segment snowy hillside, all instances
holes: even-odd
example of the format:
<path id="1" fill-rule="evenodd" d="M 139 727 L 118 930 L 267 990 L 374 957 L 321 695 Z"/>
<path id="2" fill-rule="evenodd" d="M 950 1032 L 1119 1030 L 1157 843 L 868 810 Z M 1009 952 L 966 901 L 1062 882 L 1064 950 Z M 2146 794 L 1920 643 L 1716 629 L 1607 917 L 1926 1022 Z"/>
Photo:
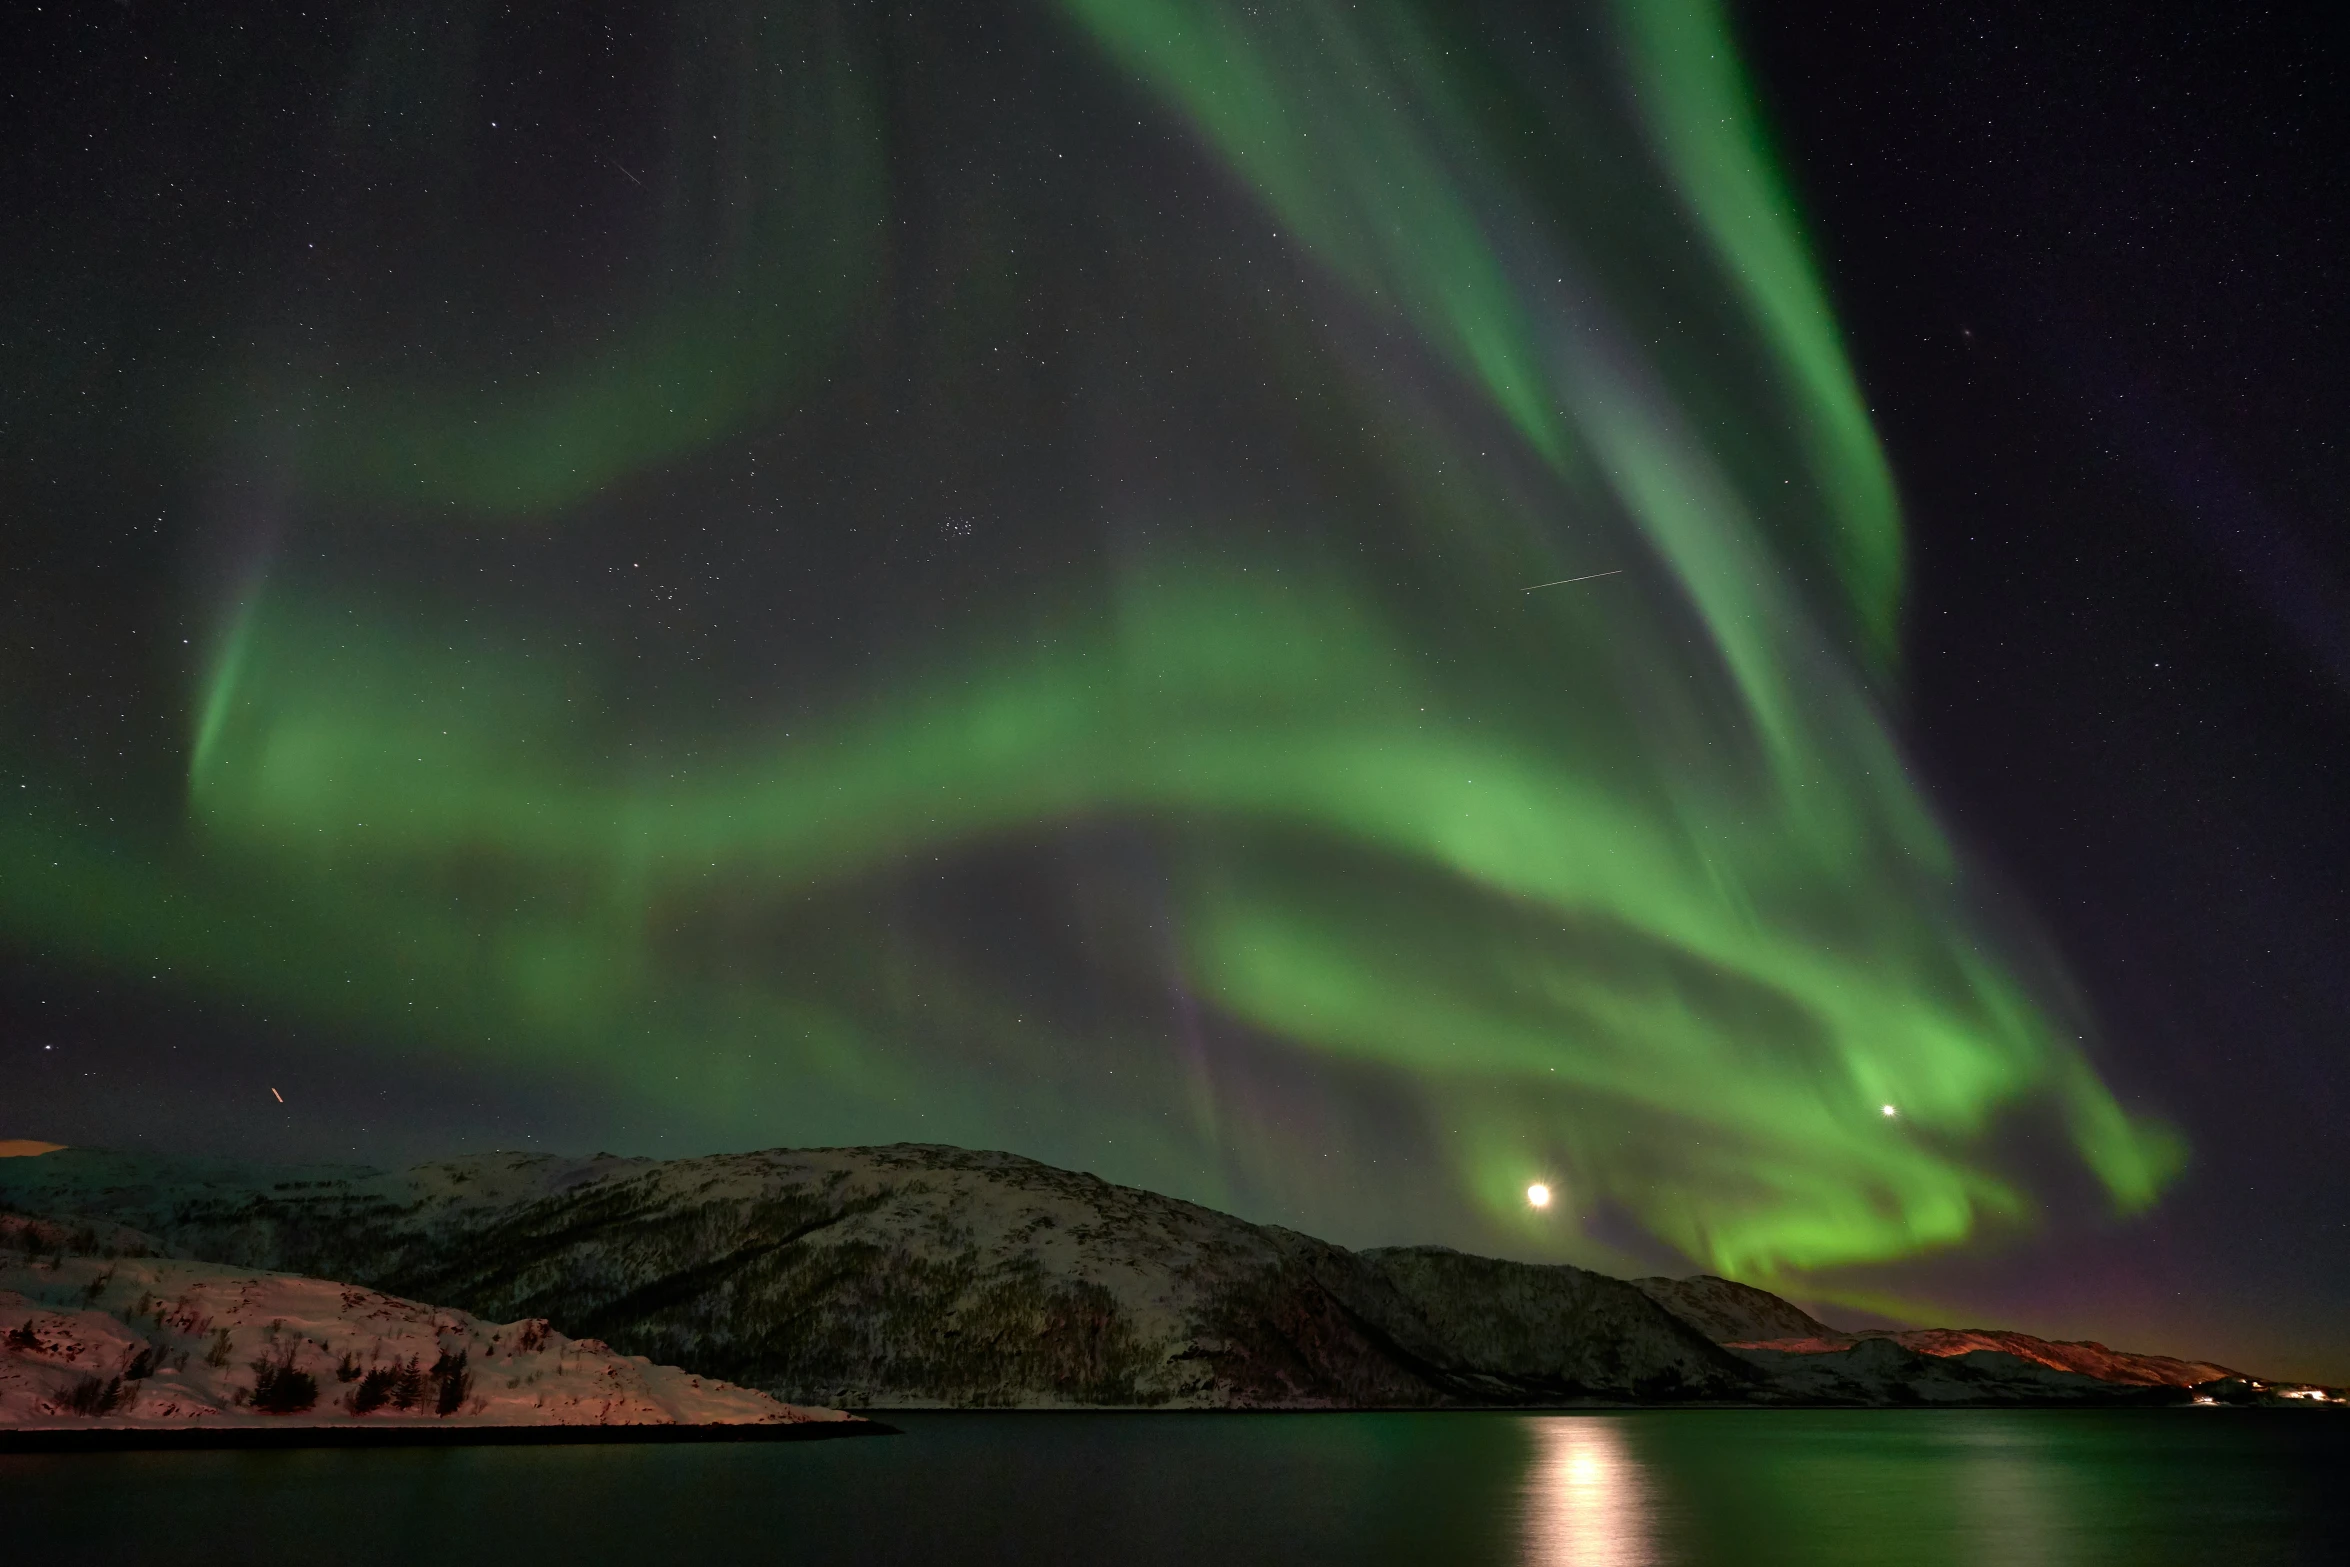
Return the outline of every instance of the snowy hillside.
<path id="1" fill-rule="evenodd" d="M 839 1411 L 797 1408 L 747 1389 L 618 1354 L 594 1340 L 573 1340 L 534 1319 L 498 1324 L 345 1284 L 153 1257 L 59 1257 L 54 1249 L 70 1238 L 48 1227 L 0 1218 L 0 1430 L 53 1426 L 220 1426 L 272 1420 L 291 1424 L 420 1422 L 464 1426 L 772 1424 L 847 1420 Z"/>
<path id="2" fill-rule="evenodd" d="M 2116 1351 L 2096 1342 L 2052 1341 L 2025 1334 L 2001 1330 L 1920 1329 L 1846 1334 L 1827 1332 L 1727 1345 L 1734 1350 L 1759 1350 L 1782 1354 L 1837 1355 L 1874 1340 L 1888 1341 L 1908 1352 L 1946 1359 L 1986 1354 L 2006 1356 L 2054 1371 L 2117 1385 L 2181 1390 L 2242 1375 L 2219 1364 Z"/>

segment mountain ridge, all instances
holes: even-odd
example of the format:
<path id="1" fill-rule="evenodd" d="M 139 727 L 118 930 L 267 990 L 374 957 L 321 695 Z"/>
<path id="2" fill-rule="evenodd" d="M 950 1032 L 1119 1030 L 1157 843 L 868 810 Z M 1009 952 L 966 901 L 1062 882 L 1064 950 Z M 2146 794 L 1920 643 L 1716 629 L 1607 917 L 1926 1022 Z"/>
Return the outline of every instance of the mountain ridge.
<path id="1" fill-rule="evenodd" d="M 1014 1155 L 922 1143 L 864 1148 L 775 1150 L 670 1161 L 496 1153 L 390 1171 L 354 1166 L 262 1167 L 72 1150 L 0 1162 L 0 1203 L 55 1218 L 127 1225 L 192 1258 L 338 1278 L 498 1319 L 545 1317 L 565 1331 L 797 1402 L 854 1407 L 1433 1408 L 1622 1403 L 2114 1402 L 2183 1396 L 2171 1380 L 2116 1381 L 2013 1342 L 1943 1344 L 1839 1334 L 1769 1292 L 1715 1278 L 1621 1280 L 1566 1265 L 1521 1263 L 1422 1246 L 1359 1251 Z"/>

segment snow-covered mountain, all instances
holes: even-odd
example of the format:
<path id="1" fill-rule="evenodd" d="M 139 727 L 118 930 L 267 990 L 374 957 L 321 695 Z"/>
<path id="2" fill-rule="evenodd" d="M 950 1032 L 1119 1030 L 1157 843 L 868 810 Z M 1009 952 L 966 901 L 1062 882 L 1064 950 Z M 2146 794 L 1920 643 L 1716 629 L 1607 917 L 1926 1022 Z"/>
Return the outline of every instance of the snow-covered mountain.
<path id="1" fill-rule="evenodd" d="M 1357 1251 L 1015 1156 L 926 1145 L 755 1152 L 675 1161 L 498 1154 L 390 1172 L 354 1167 L 254 1168 L 73 1149 L 0 1162 L 0 1203 L 90 1228 L 89 1249 L 105 1250 L 104 1224 L 147 1232 L 174 1256 L 329 1278 L 455 1305 L 494 1320 L 541 1318 L 633 1353 L 802 1402 L 857 1406 L 1341 1408 L 1556 1404 L 1579 1401 L 2072 1401 L 2147 1393 L 1991 1345 L 1943 1356 L 1926 1347 L 1848 1341 L 1776 1296 L 1718 1279 L 1622 1281 L 1576 1268 L 1498 1261 L 1431 1247 Z M 1821 1353 L 1723 1343 L 1816 1340 Z"/>
<path id="2" fill-rule="evenodd" d="M 2053 1341 L 2007 1330 L 1932 1328 L 1847 1334 L 1825 1331 L 1745 1342 L 1724 1341 L 1733 1352 L 1761 1351 L 1776 1355 L 1840 1355 L 1874 1341 L 1886 1341 L 1907 1352 L 1948 1360 L 1983 1354 L 2004 1355 L 2059 1372 L 2113 1385 L 2183 1390 L 2243 1375 L 2215 1363 L 2113 1350 L 2095 1341 Z"/>
<path id="3" fill-rule="evenodd" d="M 799 1408 L 754 1391 L 621 1354 L 592 1339 L 574 1340 L 536 1319 L 499 1324 L 343 1283 L 142 1255 L 98 1257 L 65 1250 L 77 1237 L 39 1222 L 0 1217 L 0 1431 L 49 1427 L 212 1428 L 250 1424 L 494 1426 L 774 1425 L 848 1420 L 839 1410 Z M 116 1228 L 104 1242 L 151 1252 L 144 1238 Z"/>

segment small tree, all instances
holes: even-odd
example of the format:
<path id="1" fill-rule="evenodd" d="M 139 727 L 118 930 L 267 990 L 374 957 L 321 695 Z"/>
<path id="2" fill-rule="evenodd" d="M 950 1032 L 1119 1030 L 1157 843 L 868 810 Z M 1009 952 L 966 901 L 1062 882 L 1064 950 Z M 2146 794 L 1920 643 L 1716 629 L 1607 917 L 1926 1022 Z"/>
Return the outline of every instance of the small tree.
<path id="1" fill-rule="evenodd" d="M 63 1402 L 67 1411 L 76 1415 L 95 1416 L 109 1412 L 119 1403 L 123 1390 L 122 1378 L 101 1379 L 93 1376 L 81 1379 L 64 1394 Z"/>
<path id="2" fill-rule="evenodd" d="M 415 1408 L 424 1400 L 427 1383 L 427 1376 L 420 1368 L 417 1358 L 412 1356 L 394 1368 L 390 1391 L 392 1402 L 403 1410 Z"/>
<path id="3" fill-rule="evenodd" d="M 377 1367 L 366 1372 L 351 1395 L 348 1405 L 355 1415 L 364 1415 L 382 1407 L 390 1400 L 397 1369 L 390 1367 Z"/>
<path id="4" fill-rule="evenodd" d="M 253 1407 L 264 1414 L 298 1413 L 311 1409 L 317 1401 L 317 1382 L 310 1373 L 296 1369 L 292 1363 L 292 1351 L 290 1346 L 275 1359 L 264 1357 L 251 1362 L 256 1378 L 252 1399 Z"/>
<path id="5" fill-rule="evenodd" d="M 438 1388 L 435 1412 L 443 1418 L 461 1410 L 470 1388 L 470 1375 L 467 1369 L 467 1354 L 461 1351 L 453 1355 L 443 1351 L 432 1371 L 432 1377 Z"/>

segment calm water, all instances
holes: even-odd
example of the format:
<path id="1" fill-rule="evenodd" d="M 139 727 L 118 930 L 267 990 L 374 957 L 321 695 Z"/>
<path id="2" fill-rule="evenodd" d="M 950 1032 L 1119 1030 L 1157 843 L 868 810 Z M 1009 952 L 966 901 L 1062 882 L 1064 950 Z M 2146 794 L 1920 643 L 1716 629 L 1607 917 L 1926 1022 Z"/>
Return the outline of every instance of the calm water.
<path id="1" fill-rule="evenodd" d="M 1552 1415 L 1444 1414 L 1311 1416 L 903 1415 L 900 1438 L 780 1445 L 0 1457 L 0 1534 L 13 1561 L 174 1563 L 801 1563 L 1105 1562 L 1243 1564 L 1518 1563 L 1557 1567 L 1636 1567 L 1640 1564 L 2182 1564 L 2350 1564 L 2350 1419 L 2254 1411 L 1680 1412 Z"/>

